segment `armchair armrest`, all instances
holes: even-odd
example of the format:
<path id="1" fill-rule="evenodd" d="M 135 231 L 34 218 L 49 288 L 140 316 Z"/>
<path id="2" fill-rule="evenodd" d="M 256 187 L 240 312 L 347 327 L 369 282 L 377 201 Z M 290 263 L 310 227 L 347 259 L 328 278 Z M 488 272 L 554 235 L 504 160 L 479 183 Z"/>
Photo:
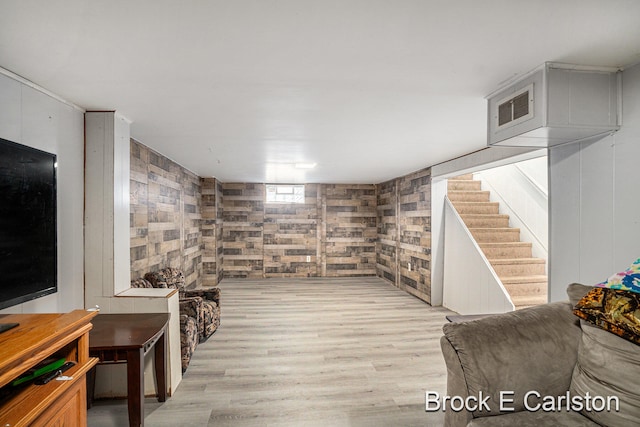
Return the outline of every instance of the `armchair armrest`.
<path id="1" fill-rule="evenodd" d="M 543 305 L 468 322 L 452 323 L 443 325 L 444 336 L 440 341 L 448 372 L 447 393 L 451 396 L 479 396 L 480 392 L 485 396 L 490 396 L 488 401 L 490 412 L 457 413 L 448 410 L 445 415 L 445 426 L 464 425 L 472 417 L 500 415 L 501 392 L 514 393 L 506 397 L 514 400 L 506 405 L 516 411 L 524 410 L 524 395 L 530 391 L 536 391 L 543 395 L 560 396 L 568 391 L 576 360 L 581 331 L 578 320 L 571 312 L 571 305 L 565 301 Z"/>
<path id="2" fill-rule="evenodd" d="M 179 302 L 180 314 L 185 315 L 192 317 L 199 323 L 200 321 L 201 314 L 203 310 L 203 299 L 199 297 L 195 296 L 194 297 L 180 298 Z"/>
<path id="3" fill-rule="evenodd" d="M 446 390 L 447 396 L 460 396 L 465 399 L 469 394 L 465 377 L 458 355 L 446 336 L 442 336 L 440 342 L 447 369 L 447 388 Z M 445 412 L 445 427 L 451 427 L 466 426 L 473 417 L 471 412 L 466 411 L 451 411 L 450 409 Z"/>
<path id="4" fill-rule="evenodd" d="M 209 288 L 189 289 L 185 290 L 185 297 L 200 297 L 206 300 L 214 301 L 219 308 L 220 306 L 220 289 L 216 287 L 211 287 L 213 288 Z"/>

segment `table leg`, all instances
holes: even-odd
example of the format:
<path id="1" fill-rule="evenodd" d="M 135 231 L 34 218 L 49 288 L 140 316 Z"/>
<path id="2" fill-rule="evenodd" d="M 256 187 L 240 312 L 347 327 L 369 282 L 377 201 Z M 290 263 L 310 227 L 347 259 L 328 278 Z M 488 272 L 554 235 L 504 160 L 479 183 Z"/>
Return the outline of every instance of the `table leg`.
<path id="1" fill-rule="evenodd" d="M 167 335 L 165 330 L 155 345 L 155 373 L 158 392 L 158 402 L 165 402 L 167 394 L 166 377 L 166 361 L 165 356 Z"/>
<path id="2" fill-rule="evenodd" d="M 128 406 L 129 421 L 130 427 L 140 427 L 144 425 L 144 352 L 142 348 L 131 350 L 127 351 L 127 372 Z"/>
<path id="3" fill-rule="evenodd" d="M 86 384 L 87 390 L 87 409 L 91 408 L 93 403 L 95 392 L 96 366 L 93 366 L 87 373 L 86 377 L 87 385 Z"/>

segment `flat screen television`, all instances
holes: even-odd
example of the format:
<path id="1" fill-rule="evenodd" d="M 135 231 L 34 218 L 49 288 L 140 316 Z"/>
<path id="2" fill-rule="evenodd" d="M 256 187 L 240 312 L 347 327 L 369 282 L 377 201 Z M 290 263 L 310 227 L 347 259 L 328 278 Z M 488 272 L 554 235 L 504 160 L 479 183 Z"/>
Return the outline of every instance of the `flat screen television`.
<path id="1" fill-rule="evenodd" d="M 0 138 L 0 309 L 8 307 L 57 292 L 57 214 L 56 191 L 56 155 L 9 141 Z"/>

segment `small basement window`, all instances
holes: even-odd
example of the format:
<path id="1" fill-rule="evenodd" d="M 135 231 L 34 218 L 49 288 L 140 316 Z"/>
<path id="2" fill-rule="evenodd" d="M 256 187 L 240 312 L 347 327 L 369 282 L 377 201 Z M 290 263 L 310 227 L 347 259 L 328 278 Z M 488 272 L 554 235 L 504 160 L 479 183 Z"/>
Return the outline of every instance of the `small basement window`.
<path id="1" fill-rule="evenodd" d="M 270 184 L 266 184 L 266 203 L 304 203 L 305 197 L 304 185 L 292 185 Z"/>

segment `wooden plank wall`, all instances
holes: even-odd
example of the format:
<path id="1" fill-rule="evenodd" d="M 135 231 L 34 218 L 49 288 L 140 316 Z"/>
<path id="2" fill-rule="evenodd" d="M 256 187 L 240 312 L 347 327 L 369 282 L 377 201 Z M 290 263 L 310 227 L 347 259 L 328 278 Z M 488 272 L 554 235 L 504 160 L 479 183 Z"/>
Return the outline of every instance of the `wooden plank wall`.
<path id="1" fill-rule="evenodd" d="M 345 276 L 376 275 L 376 241 L 377 237 L 376 220 L 376 189 L 374 185 L 358 185 L 334 184 L 332 185 L 323 185 L 323 208 L 325 212 L 323 216 L 325 226 L 323 271 L 327 277 Z"/>
<path id="2" fill-rule="evenodd" d="M 217 275 L 217 282 L 219 283 L 223 278 L 223 208 L 223 190 L 222 183 L 218 180 L 216 180 L 216 196 L 217 202 L 216 206 L 217 210 L 217 216 L 216 241 L 217 263 L 216 267 Z"/>
<path id="3" fill-rule="evenodd" d="M 318 217 L 317 200 L 319 184 L 306 184 L 305 189 L 305 204 L 266 204 L 265 208 L 263 241 L 264 255 L 264 277 L 308 277 L 317 276 L 317 263 Z"/>
<path id="4" fill-rule="evenodd" d="M 264 184 L 234 183 L 223 183 L 223 232 L 224 258 L 223 263 L 224 277 L 295 277 L 375 275 L 376 207 L 375 185 L 331 185 L 309 184 L 305 185 L 305 204 L 264 204 Z"/>
<path id="5" fill-rule="evenodd" d="M 134 140 L 131 140 L 130 198 L 131 244 L 131 279 L 142 277 L 146 272 L 153 271 L 166 267 L 175 267 L 184 270 L 187 286 L 199 286 L 202 273 L 202 239 L 200 229 L 201 214 L 200 210 L 201 190 L 199 177 L 174 162 Z"/>
<path id="6" fill-rule="evenodd" d="M 203 256 L 202 261 L 203 267 L 202 286 L 208 287 L 213 286 L 217 286 L 222 279 L 223 259 L 223 239 L 222 235 L 223 231 L 222 223 L 223 219 L 222 186 L 219 180 L 212 178 L 201 178 L 202 200 L 202 215 L 201 228 L 203 247 Z"/>
<path id="7" fill-rule="evenodd" d="M 431 178 L 430 169 L 425 169 L 378 185 L 377 207 L 378 231 L 379 237 L 377 249 L 377 275 L 389 281 L 401 289 L 430 303 L 431 293 L 430 271 L 431 253 Z"/>
<path id="8" fill-rule="evenodd" d="M 222 183 L 223 201 L 223 263 L 224 277 L 257 278 L 262 278 L 264 273 L 263 256 L 264 203 L 265 195 L 265 184 L 245 183 Z"/>
<path id="9" fill-rule="evenodd" d="M 131 280 L 143 277 L 148 270 L 149 262 L 148 254 L 149 250 L 148 226 L 149 222 L 148 193 L 148 175 L 149 153 L 147 148 L 131 139 L 130 172 L 130 246 Z"/>
<path id="10" fill-rule="evenodd" d="M 396 285 L 397 267 L 398 228 L 397 205 L 397 180 L 392 180 L 377 185 L 377 229 L 378 239 L 376 247 L 376 261 L 377 275 Z"/>

